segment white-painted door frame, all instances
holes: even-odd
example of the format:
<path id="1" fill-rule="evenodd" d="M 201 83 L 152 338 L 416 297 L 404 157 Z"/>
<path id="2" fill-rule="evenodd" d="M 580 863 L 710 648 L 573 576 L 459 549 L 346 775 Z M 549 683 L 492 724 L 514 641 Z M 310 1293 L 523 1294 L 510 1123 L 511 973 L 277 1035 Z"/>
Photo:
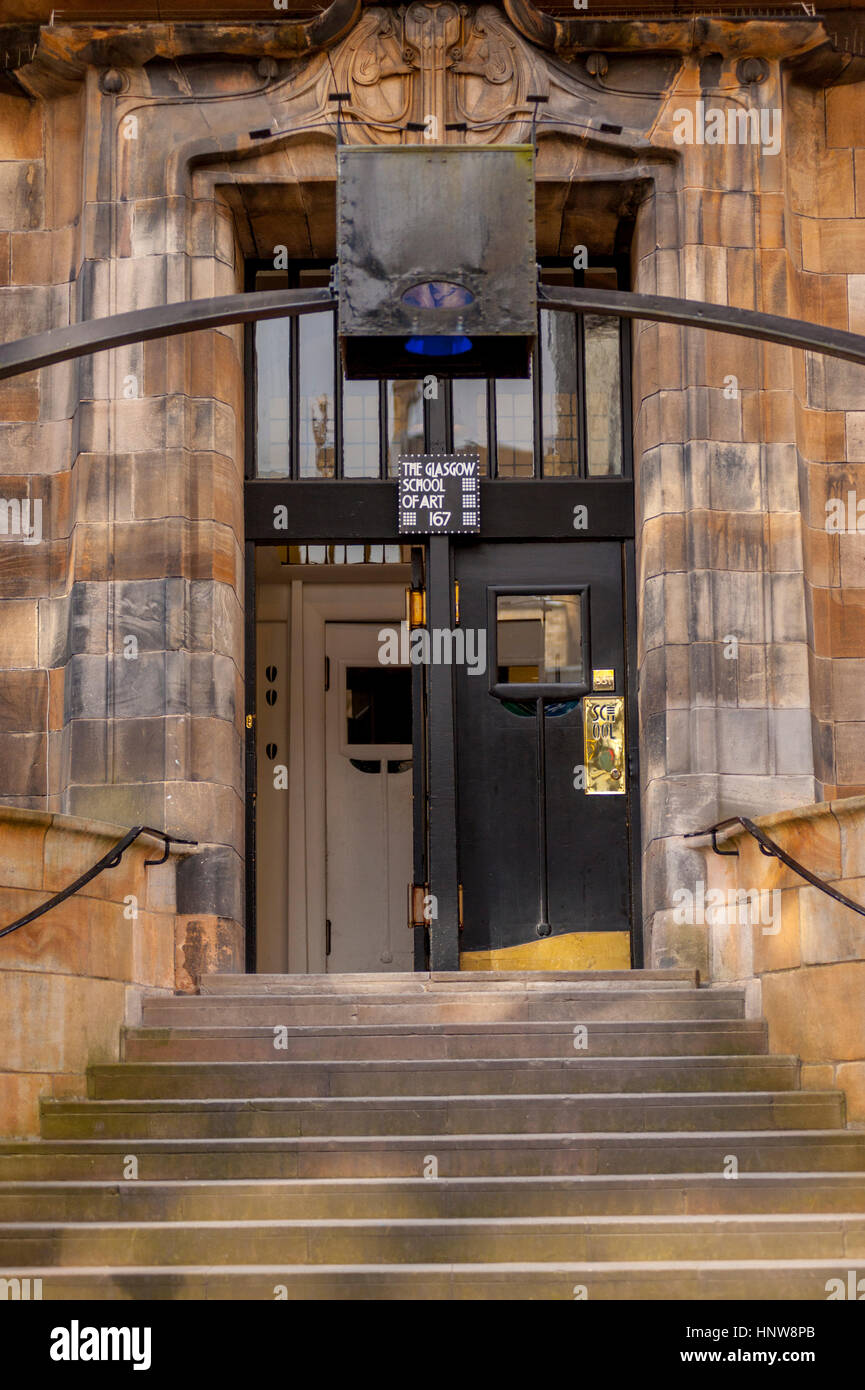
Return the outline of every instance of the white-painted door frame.
<path id="1" fill-rule="evenodd" d="M 312 584 L 296 581 L 292 582 L 289 735 L 291 776 L 289 793 L 288 968 L 291 973 L 325 973 L 325 924 L 327 912 L 326 877 L 326 743 L 324 689 L 325 671 L 325 626 L 327 622 L 380 621 L 383 626 L 398 625 L 404 618 L 406 586 L 387 584 Z"/>

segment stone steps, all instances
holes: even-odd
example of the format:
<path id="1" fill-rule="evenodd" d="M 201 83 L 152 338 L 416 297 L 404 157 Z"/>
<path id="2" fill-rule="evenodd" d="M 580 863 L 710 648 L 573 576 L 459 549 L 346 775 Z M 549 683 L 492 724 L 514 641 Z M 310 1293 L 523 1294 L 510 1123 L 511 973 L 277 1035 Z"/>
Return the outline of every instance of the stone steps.
<path id="1" fill-rule="evenodd" d="M 46 1140 L 35 1143 L 0 1144 L 0 1181 L 85 1179 L 122 1180 L 126 1156 L 132 1154 L 139 1161 L 139 1178 L 151 1179 L 422 1177 L 428 1156 L 435 1156 L 441 1177 L 564 1176 L 581 1173 L 723 1173 L 728 1154 L 736 1157 L 741 1172 L 862 1172 L 865 1168 L 865 1133 L 836 1129 L 709 1132 L 493 1134 L 260 1138 Z"/>
<path id="2" fill-rule="evenodd" d="M 50 1301 L 170 1300 L 273 1301 L 276 1297 L 294 1301 L 467 1300 L 471 1301 L 574 1300 L 577 1296 L 606 1301 L 646 1300 L 659 1301 L 797 1301 L 826 1300 L 829 1280 L 863 1279 L 865 1260 L 845 1259 L 723 1261 L 463 1264 L 423 1265 L 278 1266 L 125 1268 L 104 1273 L 88 1268 L 33 1267 L 26 1274 L 43 1280 L 43 1299 Z M 698 1350 L 715 1343 L 693 1342 Z"/>
<path id="3" fill-rule="evenodd" d="M 190 1265 L 237 1266 L 265 1264 L 303 1265 L 404 1264 L 546 1262 L 744 1260 L 865 1260 L 865 1213 L 832 1215 L 641 1216 L 397 1219 L 216 1221 L 35 1223 L 21 1221 L 0 1226 L 0 1265 L 26 1270 L 31 1266 L 122 1267 Z"/>
<path id="4" fill-rule="evenodd" d="M 568 1022 L 573 1026 L 603 1019 L 661 1019 L 744 1018 L 744 993 L 740 990 L 703 990 L 684 988 L 660 988 L 653 985 L 643 988 L 557 988 L 546 990 L 443 990 L 438 993 L 312 993 L 229 995 L 158 997 L 143 1000 L 142 1023 L 149 1027 L 174 1027 L 188 1025 L 244 1026 L 254 1022 L 272 1027 L 299 1025 L 415 1024 L 433 1022 Z"/>
<path id="5" fill-rule="evenodd" d="M 735 1181 L 715 1172 L 707 1173 L 546 1177 L 365 1179 L 362 1183 L 346 1179 L 137 1181 L 0 1182 L 0 1224 L 12 1221 L 213 1221 L 399 1219 L 598 1216 L 865 1213 L 865 1172 L 817 1173 L 741 1172 Z"/>
<path id="6" fill-rule="evenodd" d="M 741 1056 L 589 1058 L 574 1056 L 561 1059 L 516 1060 L 492 1058 L 439 1061 L 348 1061 L 186 1062 L 134 1063 L 94 1066 L 89 1073 L 89 1095 L 95 1100 L 261 1097 L 372 1097 L 535 1094 L 541 1086 L 545 1094 L 725 1091 L 793 1091 L 799 1084 L 799 1067 L 796 1057 Z"/>
<path id="7" fill-rule="evenodd" d="M 272 1061 L 275 1056 L 296 1061 L 345 1060 L 437 1060 L 562 1058 L 574 1055 L 574 1024 L 557 1022 L 501 1022 L 307 1026 L 290 1026 L 280 1036 L 277 1054 L 273 1026 L 180 1026 L 127 1028 L 123 1035 L 123 1057 L 129 1061 Z M 585 1040 L 584 1056 L 632 1057 L 637 1056 L 756 1055 L 768 1052 L 766 1022 L 736 1018 L 688 1020 L 593 1020 Z"/>
<path id="8" fill-rule="evenodd" d="M 700 983 L 695 971 L 672 970 L 531 972 L 531 978 L 524 972 L 483 972 L 481 979 L 473 972 L 390 972 L 386 974 L 309 974 L 290 977 L 291 995 L 318 994 L 358 995 L 362 994 L 419 996 L 428 993 L 442 993 L 515 992 L 521 994 L 571 992 L 576 985 L 582 990 L 623 990 L 643 991 L 648 984 L 654 989 L 696 989 Z M 239 995 L 246 998 L 264 994 L 285 995 L 287 976 L 260 973 L 252 976 L 221 973 L 204 976 L 201 982 L 201 997 Z"/>
<path id="9" fill-rule="evenodd" d="M 123 1062 L 90 1068 L 87 1099 L 43 1101 L 41 1141 L 0 1144 L 0 1277 L 43 1279 L 43 1299 L 574 1299 L 576 1287 L 599 1299 L 826 1299 L 826 1281 L 865 1275 L 865 1132 L 846 1130 L 840 1092 L 801 1090 L 798 1058 L 769 1055 L 765 1023 L 747 1018 L 741 989 L 703 990 L 692 972 L 557 974 L 206 977 L 201 996 L 152 997 L 143 1001 L 142 1024 L 123 1033 Z"/>
<path id="10" fill-rule="evenodd" d="M 46 1139 L 137 1138 L 266 1138 L 336 1136 L 467 1135 L 536 1133 L 604 1133 L 831 1129 L 843 1122 L 843 1098 L 838 1092 L 735 1092 L 695 1093 L 617 1093 L 582 1095 L 508 1094 L 429 1096 L 380 1096 L 295 1098 L 57 1101 L 43 1102 L 42 1133 Z"/>

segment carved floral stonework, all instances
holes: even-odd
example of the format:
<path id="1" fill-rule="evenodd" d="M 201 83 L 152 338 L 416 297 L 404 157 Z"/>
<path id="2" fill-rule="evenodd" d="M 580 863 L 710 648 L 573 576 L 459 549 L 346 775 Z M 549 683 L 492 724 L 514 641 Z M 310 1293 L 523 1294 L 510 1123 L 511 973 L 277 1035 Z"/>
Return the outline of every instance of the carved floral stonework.
<path id="1" fill-rule="evenodd" d="M 287 118 L 281 128 L 290 129 L 303 106 L 303 122 L 309 119 L 308 99 L 313 86 L 320 120 L 332 120 L 336 105 L 328 99 L 333 89 L 349 95 L 339 106 L 342 140 L 347 144 L 390 143 L 502 143 L 526 141 L 531 135 L 534 122 L 540 138 L 553 129 L 578 137 L 596 133 L 600 121 L 621 125 L 624 136 L 639 139 L 657 115 L 664 89 L 679 64 L 672 58 L 645 60 L 634 70 L 627 90 L 607 90 L 590 62 L 583 58 L 567 61 L 548 55 L 522 38 L 499 10 L 486 4 L 477 8 L 445 2 L 365 10 L 354 30 L 336 47 L 307 66 L 308 81 L 298 85 L 295 75 L 279 87 Z"/>

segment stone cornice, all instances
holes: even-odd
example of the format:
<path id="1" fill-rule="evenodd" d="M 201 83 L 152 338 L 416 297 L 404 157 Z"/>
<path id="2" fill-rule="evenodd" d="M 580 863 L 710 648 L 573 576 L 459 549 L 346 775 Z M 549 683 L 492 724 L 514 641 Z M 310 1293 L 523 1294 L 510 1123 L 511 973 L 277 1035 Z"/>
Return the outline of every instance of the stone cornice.
<path id="1" fill-rule="evenodd" d="M 202 57 L 256 61 L 295 58 L 328 48 L 351 32 L 363 13 L 365 0 L 337 0 L 311 21 L 285 20 L 238 22 L 137 22 L 108 24 L 0 25 L 0 69 L 32 95 L 48 95 L 80 82 L 88 68 L 137 68 L 155 59 Z M 847 80 L 865 77 L 865 23 L 860 34 L 856 16 L 837 14 L 761 17 L 692 15 L 645 19 L 612 15 L 556 19 L 527 0 L 501 0 L 500 6 L 514 30 L 533 45 L 566 60 L 591 53 L 676 54 L 700 57 L 719 52 L 730 58 L 752 56 L 794 64 L 801 81 L 831 82 L 847 69 Z"/>

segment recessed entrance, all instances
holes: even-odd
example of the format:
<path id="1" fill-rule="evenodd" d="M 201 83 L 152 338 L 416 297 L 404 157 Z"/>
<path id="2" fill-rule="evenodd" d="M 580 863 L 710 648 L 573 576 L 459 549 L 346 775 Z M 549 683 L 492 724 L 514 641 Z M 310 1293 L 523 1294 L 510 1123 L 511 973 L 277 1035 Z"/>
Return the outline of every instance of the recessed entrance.
<path id="1" fill-rule="evenodd" d="M 256 386 L 258 432 L 247 487 L 248 576 L 256 595 L 249 749 L 258 789 L 248 822 L 257 946 L 249 967 L 265 972 L 368 972 L 419 969 L 619 969 L 641 964 L 635 929 L 639 916 L 634 621 L 633 499 L 627 419 L 627 339 L 616 324 L 597 316 L 573 321 L 542 312 L 530 380 L 345 380 L 340 371 L 332 310 L 289 324 L 262 325 L 250 335 L 250 370 Z M 464 450 L 480 458 L 480 534 L 399 537 L 396 475 L 401 454 L 449 455 Z M 552 282 L 575 280 L 572 267 L 545 271 Z M 323 278 L 322 267 L 298 267 L 288 276 Z"/>

